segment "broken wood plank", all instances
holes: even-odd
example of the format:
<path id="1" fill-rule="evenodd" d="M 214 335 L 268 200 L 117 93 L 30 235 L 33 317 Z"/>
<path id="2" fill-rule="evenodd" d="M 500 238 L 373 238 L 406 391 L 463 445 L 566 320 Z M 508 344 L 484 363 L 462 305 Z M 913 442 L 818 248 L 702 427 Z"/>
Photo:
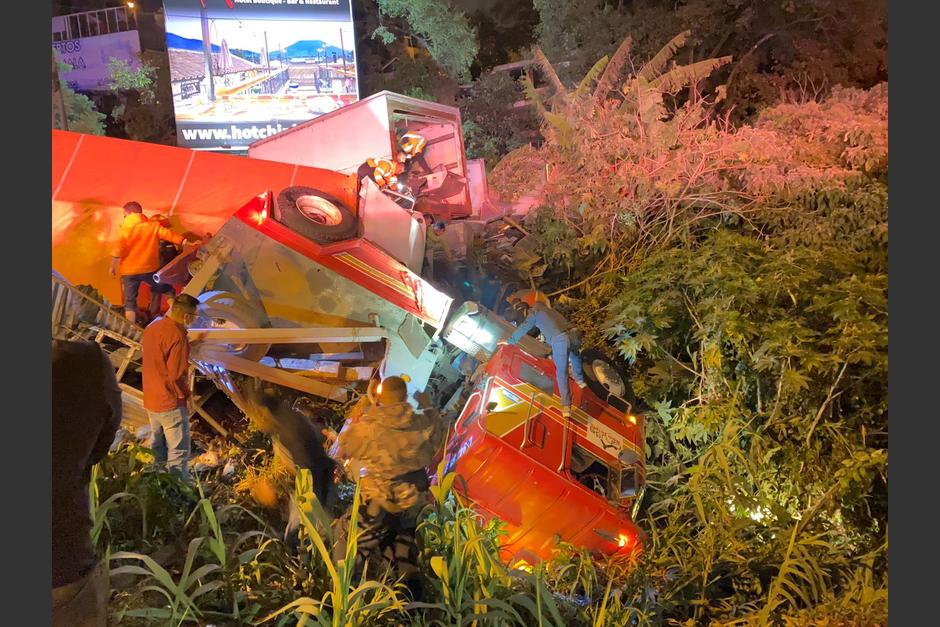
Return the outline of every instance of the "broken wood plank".
<path id="1" fill-rule="evenodd" d="M 137 348 L 133 347 L 129 347 L 123 360 L 115 375 L 117 380 L 120 381 L 123 377 L 136 355 Z"/>
<path id="2" fill-rule="evenodd" d="M 201 265 L 190 281 L 184 288 L 182 292 L 198 299 L 199 294 L 203 289 L 213 278 L 216 273 L 227 259 L 231 249 L 231 245 L 226 243 L 221 245 L 205 259 L 201 261 Z"/>
<path id="3" fill-rule="evenodd" d="M 126 384 L 118 383 L 122 393 L 122 425 L 128 426 L 134 429 L 144 426 L 149 426 L 149 414 L 143 406 L 143 392 Z"/>
<path id="4" fill-rule="evenodd" d="M 341 387 L 314 380 L 226 353 L 220 353 L 205 349 L 199 351 L 193 356 L 194 360 L 215 364 L 230 370 L 319 396 L 330 400 L 345 401 L 348 396 L 347 391 Z"/>
<path id="5" fill-rule="evenodd" d="M 386 329 L 373 327 L 318 327 L 316 328 L 263 328 L 241 329 L 210 329 L 192 328 L 187 331 L 191 340 L 197 340 L 204 344 L 245 344 L 310 343 L 376 342 L 388 338 Z"/>
<path id="6" fill-rule="evenodd" d="M 195 412 L 219 433 L 226 438 L 230 438 L 230 433 L 208 413 L 205 411 L 201 405 L 196 405 L 194 408 Z"/>

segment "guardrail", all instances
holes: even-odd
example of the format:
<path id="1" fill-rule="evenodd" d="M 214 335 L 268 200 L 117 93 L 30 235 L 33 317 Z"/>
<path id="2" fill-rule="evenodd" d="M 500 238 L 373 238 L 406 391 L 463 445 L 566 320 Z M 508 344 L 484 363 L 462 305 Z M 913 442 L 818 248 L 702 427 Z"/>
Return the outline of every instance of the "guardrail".
<path id="1" fill-rule="evenodd" d="M 141 339 L 143 330 L 140 326 L 127 320 L 122 314 L 114 311 L 106 304 L 88 295 L 53 271 L 52 276 L 52 337 L 66 339 L 91 339 L 85 335 L 103 329 L 138 343 Z"/>

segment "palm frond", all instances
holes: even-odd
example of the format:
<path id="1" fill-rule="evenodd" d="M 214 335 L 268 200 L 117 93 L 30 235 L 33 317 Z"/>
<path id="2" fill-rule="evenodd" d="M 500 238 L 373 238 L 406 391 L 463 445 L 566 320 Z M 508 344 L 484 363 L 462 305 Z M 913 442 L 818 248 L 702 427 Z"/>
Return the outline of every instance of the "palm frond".
<path id="1" fill-rule="evenodd" d="M 650 87 L 657 89 L 665 93 L 674 93 L 707 77 L 716 69 L 727 64 L 732 60 L 731 56 L 705 60 L 688 65 L 676 67 L 650 82 Z"/>
<path id="2" fill-rule="evenodd" d="M 572 126 L 568 119 L 563 115 L 544 110 L 543 116 L 555 130 L 558 143 L 561 147 L 566 148 L 570 147 L 573 143 L 574 139 L 574 131 Z"/>
<path id="3" fill-rule="evenodd" d="M 522 80 L 524 94 L 526 101 L 533 105 L 540 115 L 544 115 L 546 110 L 536 89 L 533 82 L 530 77 L 526 75 Z"/>
<path id="4" fill-rule="evenodd" d="M 769 589 L 765 605 L 757 614 L 758 624 L 768 624 L 775 610 L 782 605 L 793 607 L 814 605 L 827 591 L 827 575 L 816 557 L 830 547 L 819 535 L 796 539 L 800 528 L 797 524 L 792 530 L 787 551 L 783 562 Z"/>
<path id="5" fill-rule="evenodd" d="M 603 73 L 594 92 L 593 97 L 595 105 L 600 104 L 606 97 L 612 86 L 613 82 L 622 74 L 623 68 L 628 60 L 632 43 L 632 37 L 628 36 L 623 41 L 618 48 L 611 59 L 610 63 L 607 63 Z"/>
<path id="6" fill-rule="evenodd" d="M 681 33 L 668 42 L 656 55 L 639 70 L 637 77 L 650 81 L 657 77 L 669 61 L 675 54 L 685 43 L 692 32 L 687 30 Z"/>
<path id="7" fill-rule="evenodd" d="M 587 91 L 590 86 L 604 70 L 607 66 L 610 58 L 606 55 L 599 60 L 592 67 L 585 75 L 574 92 L 575 96 L 581 96 Z"/>
<path id="8" fill-rule="evenodd" d="M 534 48 L 534 57 L 544 72 L 547 78 L 552 85 L 555 91 L 555 95 L 562 97 L 567 94 L 567 89 L 558 76 L 556 71 L 539 47 Z"/>

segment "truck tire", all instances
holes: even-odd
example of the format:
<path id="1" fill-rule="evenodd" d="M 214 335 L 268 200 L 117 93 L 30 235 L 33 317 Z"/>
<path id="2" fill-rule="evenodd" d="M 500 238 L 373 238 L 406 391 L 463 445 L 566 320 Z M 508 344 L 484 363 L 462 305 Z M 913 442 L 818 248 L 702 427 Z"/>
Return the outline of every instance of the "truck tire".
<path id="1" fill-rule="evenodd" d="M 589 389 L 600 398 L 621 411 L 628 411 L 621 398 L 636 407 L 636 399 L 631 386 L 629 374 L 621 367 L 599 350 L 595 349 L 587 349 L 581 352 L 582 368 Z"/>
<path id="2" fill-rule="evenodd" d="M 334 197 L 313 188 L 301 186 L 294 186 L 283 189 L 278 196 L 274 212 L 275 219 L 299 234 L 315 242 L 325 244 L 357 237 L 357 220 L 353 212 Z"/>
<path id="3" fill-rule="evenodd" d="M 238 296 L 229 292 L 219 291 L 210 291 L 199 295 L 198 299 L 200 303 L 197 319 L 193 326 L 197 328 L 225 328 L 230 329 L 253 328 L 259 328 L 263 326 L 264 314 Z M 232 355 L 253 361 L 258 361 L 266 355 L 270 348 L 271 344 L 245 344 L 225 345 L 221 344 L 213 346 Z"/>

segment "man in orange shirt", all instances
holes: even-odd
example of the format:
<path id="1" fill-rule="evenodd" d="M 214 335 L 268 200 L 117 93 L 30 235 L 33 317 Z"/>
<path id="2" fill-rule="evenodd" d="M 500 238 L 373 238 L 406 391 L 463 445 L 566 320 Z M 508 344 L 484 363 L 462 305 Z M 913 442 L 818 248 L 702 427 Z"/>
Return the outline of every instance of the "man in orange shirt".
<path id="1" fill-rule="evenodd" d="M 160 267 L 159 247 L 161 239 L 180 246 L 186 239 L 198 242 L 198 238 L 184 237 L 162 226 L 159 222 L 150 220 L 143 215 L 140 203 L 133 201 L 124 205 L 124 219 L 120 228 L 120 237 L 113 250 L 110 271 L 111 277 L 120 275 L 123 290 L 125 317 L 133 322 L 137 322 L 137 300 L 140 284 L 145 282 L 151 289 L 150 317 L 154 317 L 158 312 L 162 293 L 166 290 L 155 283 L 153 276 Z"/>
<path id="2" fill-rule="evenodd" d="M 189 478 L 188 465 L 190 450 L 190 432 L 188 402 L 192 392 L 189 386 L 189 365 L 190 345 L 186 328 L 196 319 L 198 301 L 187 293 L 176 296 L 166 316 L 158 318 L 145 328 L 142 339 L 143 404 L 147 411 L 152 432 L 154 454 L 158 464 L 165 465 L 170 471 L 178 473 L 185 481 Z"/>

